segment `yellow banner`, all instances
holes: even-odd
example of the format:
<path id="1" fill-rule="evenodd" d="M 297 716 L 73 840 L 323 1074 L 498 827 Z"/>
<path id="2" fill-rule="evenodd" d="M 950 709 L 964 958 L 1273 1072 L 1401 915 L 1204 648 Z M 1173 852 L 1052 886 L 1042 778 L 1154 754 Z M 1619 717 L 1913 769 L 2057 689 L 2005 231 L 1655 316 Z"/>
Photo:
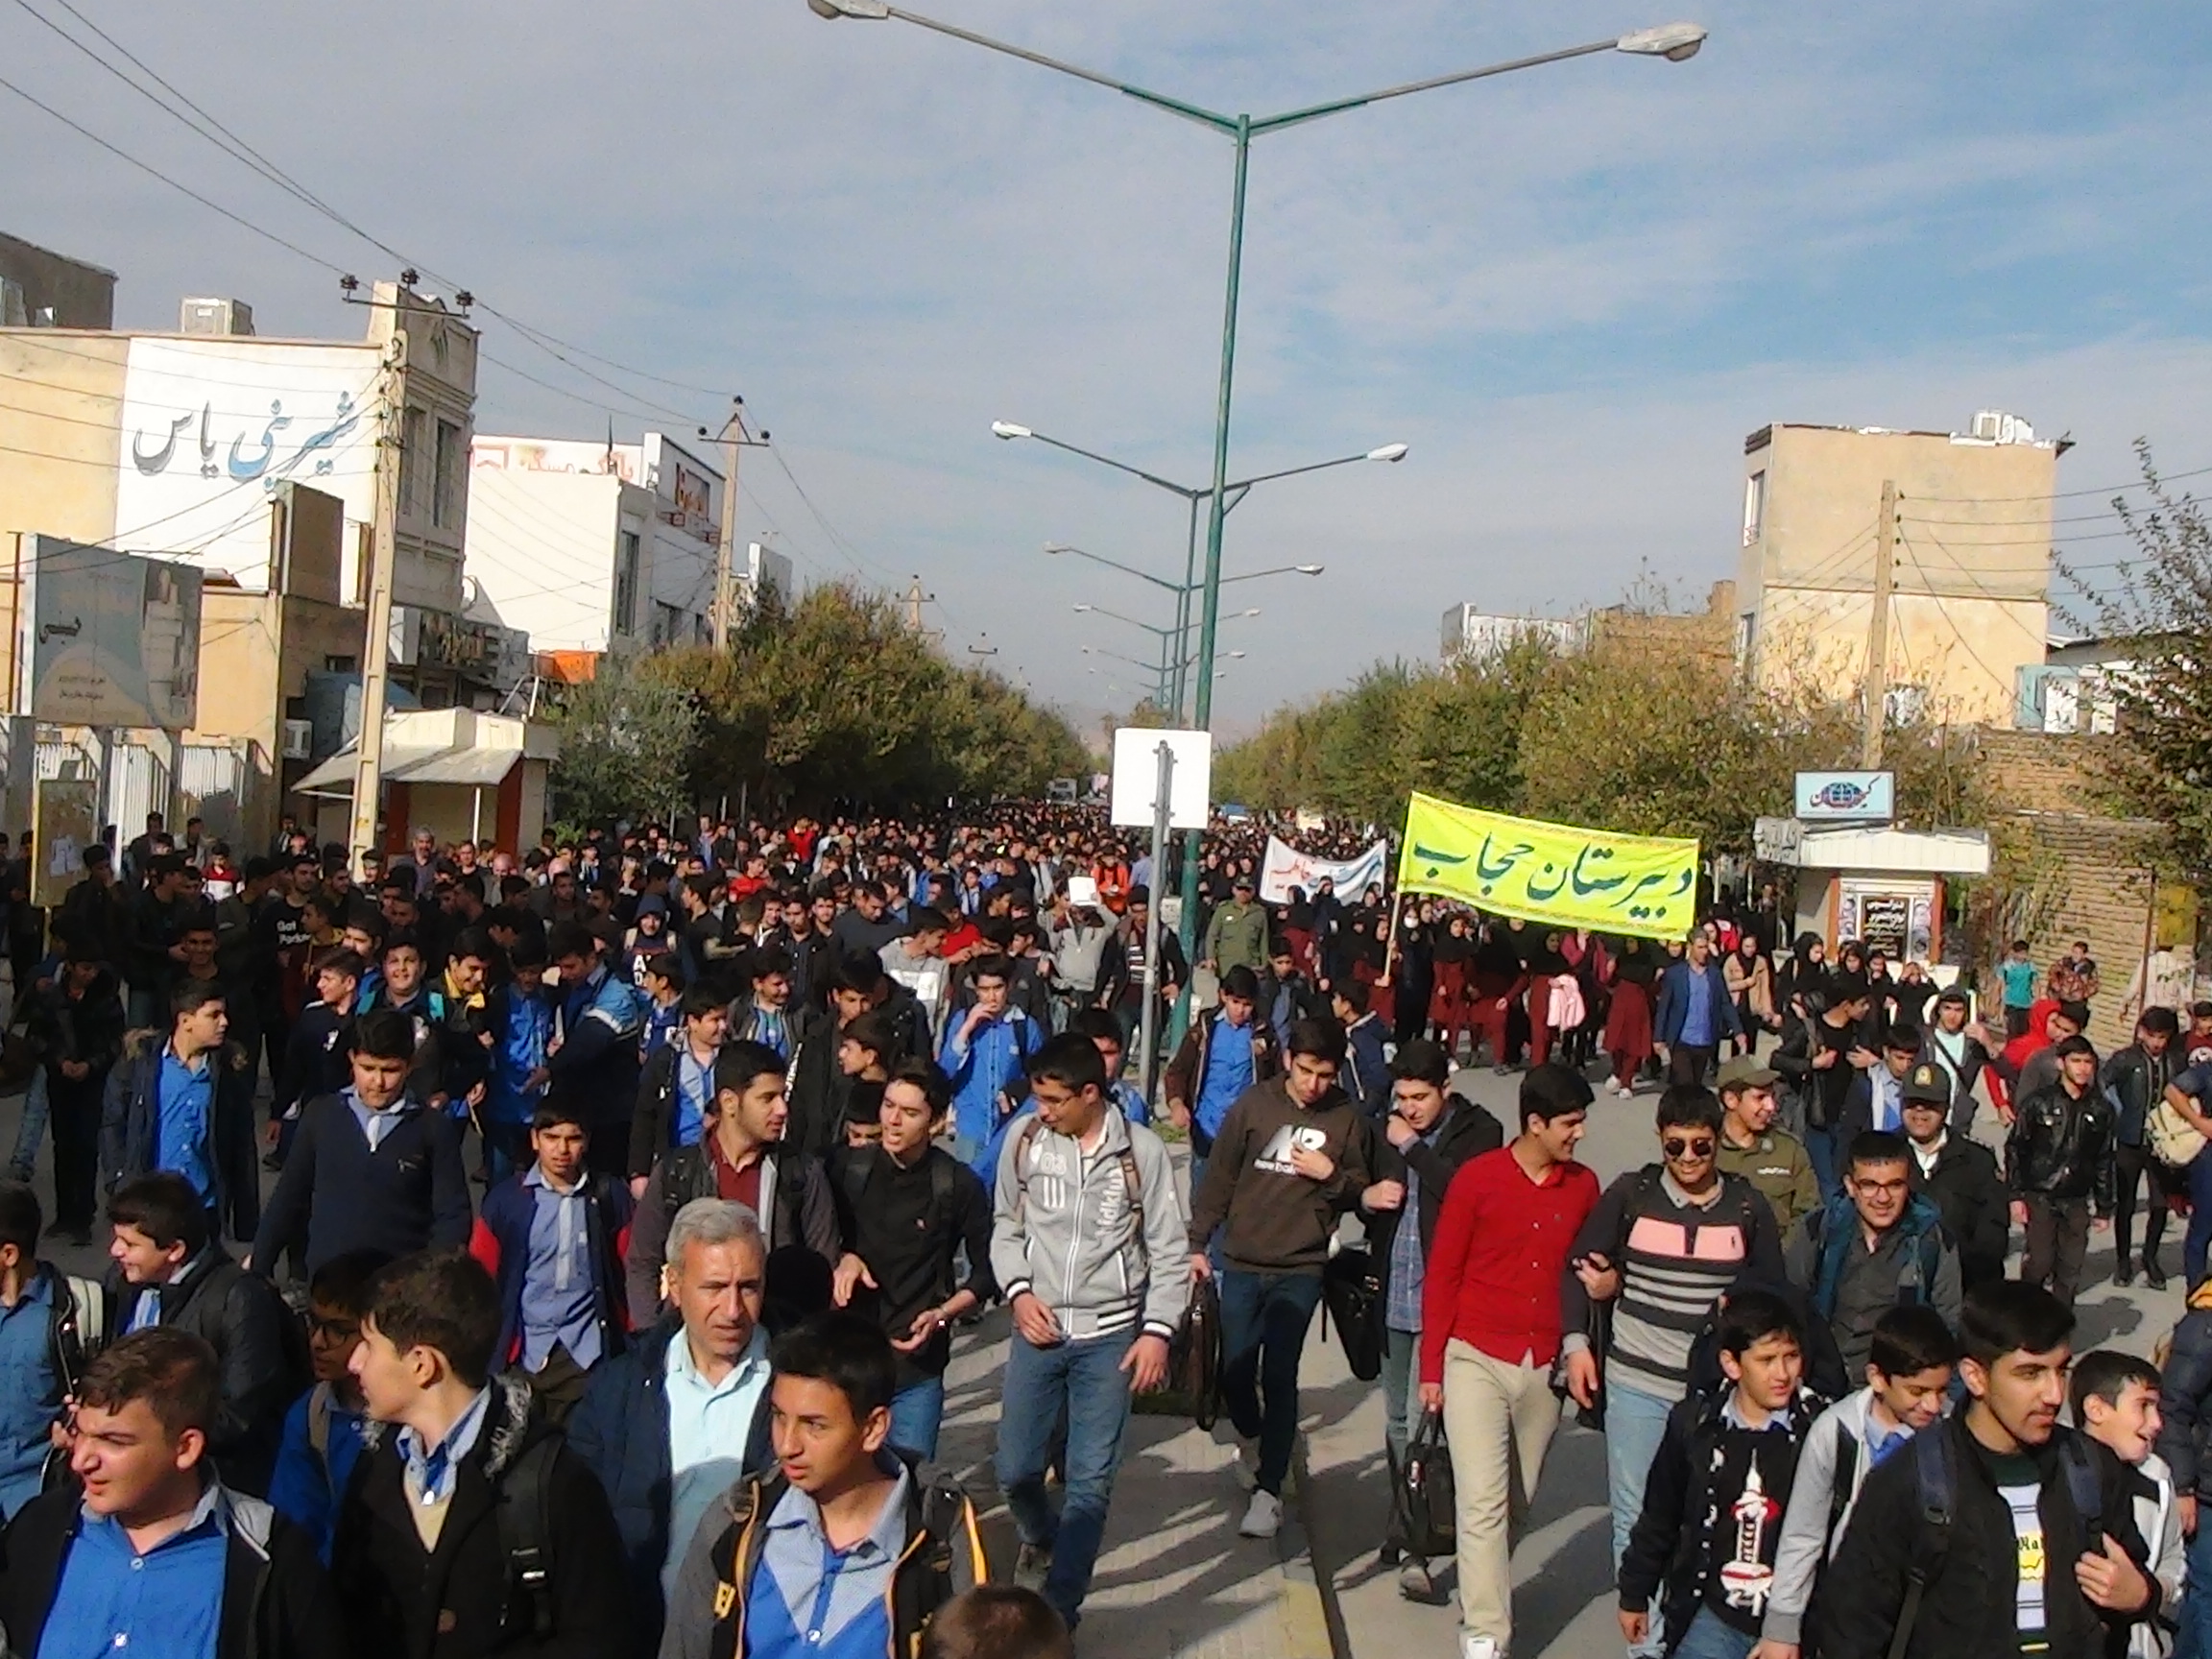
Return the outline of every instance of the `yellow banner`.
<path id="1" fill-rule="evenodd" d="M 1469 808 L 1417 793 L 1410 798 L 1399 874 L 1400 892 L 1441 895 L 1497 914 L 1551 926 L 1665 940 L 1686 937 L 1694 921 L 1699 844 L 1694 840 L 1639 837 L 1525 819 Z"/>

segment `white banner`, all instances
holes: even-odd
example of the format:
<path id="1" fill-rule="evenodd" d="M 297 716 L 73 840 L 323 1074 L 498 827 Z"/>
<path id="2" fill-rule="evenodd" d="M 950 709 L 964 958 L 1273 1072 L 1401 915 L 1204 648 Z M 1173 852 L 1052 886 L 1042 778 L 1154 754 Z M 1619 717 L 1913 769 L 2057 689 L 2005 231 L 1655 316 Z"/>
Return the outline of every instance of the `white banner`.
<path id="1" fill-rule="evenodd" d="M 1387 842 L 1379 840 L 1358 858 L 1347 861 L 1332 860 L 1301 853 L 1269 836 L 1258 892 L 1262 902 L 1277 904 L 1288 902 L 1291 887 L 1302 887 L 1310 900 L 1323 878 L 1332 879 L 1336 895 L 1348 902 L 1357 902 L 1369 885 L 1383 882 L 1388 859 Z"/>

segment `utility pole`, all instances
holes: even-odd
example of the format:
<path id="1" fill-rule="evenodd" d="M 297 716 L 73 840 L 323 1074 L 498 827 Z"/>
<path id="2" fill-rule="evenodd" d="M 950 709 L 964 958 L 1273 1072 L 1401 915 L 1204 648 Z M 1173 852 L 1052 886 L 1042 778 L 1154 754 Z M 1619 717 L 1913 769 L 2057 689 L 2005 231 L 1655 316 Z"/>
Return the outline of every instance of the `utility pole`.
<path id="1" fill-rule="evenodd" d="M 397 523 L 400 503 L 400 473 L 405 462 L 403 433 L 404 382 L 400 371 L 408 356 L 404 312 L 396 312 L 394 335 L 385 365 L 381 429 L 377 440 L 375 520 L 373 529 L 362 669 L 361 718 L 349 845 L 355 860 L 377 845 L 385 706 L 387 699 L 389 642 L 397 556 Z"/>
<path id="2" fill-rule="evenodd" d="M 925 591 L 921 578 L 918 573 L 913 576 L 911 586 L 901 602 L 906 607 L 908 628 L 917 635 L 926 637 L 923 622 L 923 606 L 936 601 L 936 595 Z"/>
<path id="3" fill-rule="evenodd" d="M 1885 733 L 1889 618 L 1893 594 L 1897 517 L 1897 489 L 1893 480 L 1884 481 L 1878 530 L 1864 690 L 1864 721 L 1861 758 L 1863 767 L 1870 770 L 1881 767 Z"/>
<path id="4" fill-rule="evenodd" d="M 717 438 L 723 446 L 726 473 L 719 530 L 713 604 L 711 612 L 712 643 L 716 651 L 726 650 L 733 618 L 733 552 L 737 507 L 739 452 L 743 446 L 765 446 L 770 436 L 765 430 L 756 439 L 747 434 L 743 421 L 743 397 L 733 396 L 733 409 Z"/>

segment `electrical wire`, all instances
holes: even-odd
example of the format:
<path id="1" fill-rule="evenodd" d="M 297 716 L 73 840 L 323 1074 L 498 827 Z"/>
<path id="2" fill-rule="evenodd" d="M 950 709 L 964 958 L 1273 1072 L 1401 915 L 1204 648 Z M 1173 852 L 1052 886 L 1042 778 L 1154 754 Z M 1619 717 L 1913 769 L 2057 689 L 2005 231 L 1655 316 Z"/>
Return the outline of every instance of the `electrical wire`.
<path id="1" fill-rule="evenodd" d="M 1915 498 L 1957 505 L 2017 503 L 2072 499 L 2095 495 L 2109 495 L 2152 488 L 2149 481 L 2139 478 L 2124 484 L 2014 496 L 1965 496 L 1923 495 Z M 2158 481 L 2160 485 L 2182 479 L 2212 474 L 2212 465 L 2171 473 L 2160 473 Z"/>
<path id="2" fill-rule="evenodd" d="M 2009 694 L 2015 677 L 1993 669 L 1974 647 L 1971 640 L 1949 611 L 1943 595 L 1935 589 L 1927 572 L 1909 541 L 1900 535 L 1898 543 L 1899 551 L 1922 577 L 1926 595 L 1934 600 L 1939 613 L 1949 627 L 1953 637 L 1983 672 Z M 2045 645 L 2046 641 L 2038 639 L 2039 648 Z"/>

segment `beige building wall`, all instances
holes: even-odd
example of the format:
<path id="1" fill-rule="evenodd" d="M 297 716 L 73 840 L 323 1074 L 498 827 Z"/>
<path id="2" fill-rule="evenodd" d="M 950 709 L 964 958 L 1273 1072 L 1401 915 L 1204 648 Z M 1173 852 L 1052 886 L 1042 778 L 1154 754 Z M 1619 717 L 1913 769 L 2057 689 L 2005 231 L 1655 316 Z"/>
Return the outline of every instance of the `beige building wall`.
<path id="1" fill-rule="evenodd" d="M 1809 679 L 1829 696 L 1853 696 L 1864 676 L 1872 624 L 1884 482 L 1897 486 L 1898 501 L 1887 667 L 1889 687 L 1921 687 L 1931 712 L 1954 720 L 2010 725 L 2018 667 L 2043 662 L 2046 650 L 2051 515 L 2059 445 L 2049 441 L 2001 441 L 1955 435 L 1777 424 L 1746 441 L 1743 537 L 1738 574 L 1739 641 L 1759 679 L 1770 685 Z"/>
<path id="2" fill-rule="evenodd" d="M 116 486 L 124 441 L 120 424 L 129 337 L 102 332 L 51 329 L 0 329 L 0 380 L 8 389 L 0 404 L 0 533 L 46 534 L 90 543 L 108 542 L 116 534 Z"/>

